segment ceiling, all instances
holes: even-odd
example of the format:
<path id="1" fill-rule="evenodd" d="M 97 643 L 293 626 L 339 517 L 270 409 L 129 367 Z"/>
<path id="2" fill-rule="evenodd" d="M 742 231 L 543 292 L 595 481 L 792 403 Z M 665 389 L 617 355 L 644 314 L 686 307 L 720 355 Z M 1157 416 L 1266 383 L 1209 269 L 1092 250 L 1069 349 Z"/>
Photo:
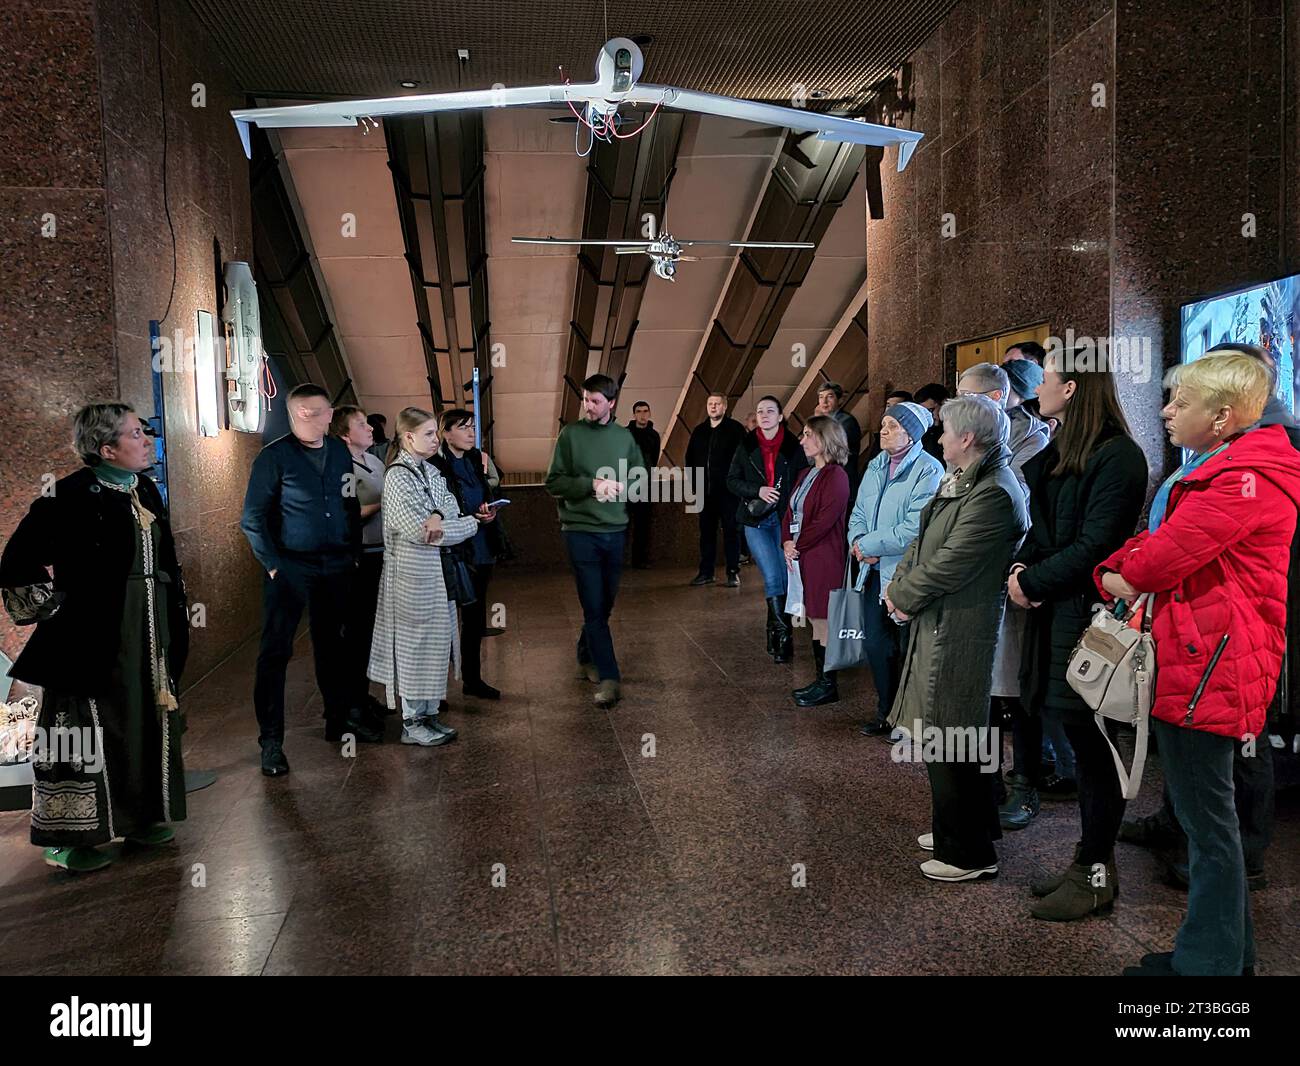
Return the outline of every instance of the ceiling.
<path id="1" fill-rule="evenodd" d="M 866 86 L 890 73 L 931 34 L 956 0 L 637 0 L 498 0 L 492 3 L 434 3 L 427 0 L 189 0 L 190 7 L 211 35 L 242 88 L 251 95 L 313 97 L 369 97 L 401 94 L 401 80 L 417 80 L 417 92 L 553 83 L 560 64 L 574 81 L 590 80 L 598 50 L 608 37 L 646 35 L 644 81 L 744 98 L 789 103 L 797 85 L 828 91 L 827 103 L 807 102 L 815 109 L 845 98 L 845 108 L 866 102 Z M 467 48 L 471 57 L 461 70 L 456 49 Z"/>
<path id="2" fill-rule="evenodd" d="M 420 83 L 416 92 L 553 81 L 560 62 L 574 79 L 586 79 L 605 33 L 602 3 L 456 5 L 392 0 L 189 0 L 246 92 L 265 104 L 322 97 L 393 95 L 407 77 Z M 493 370 L 493 448 L 504 470 L 544 471 L 557 429 L 577 265 L 574 250 L 510 244 L 514 234 L 580 234 L 588 181 L 587 161 L 574 155 L 574 127 L 549 123 L 553 110 L 507 109 L 484 113 L 484 167 L 490 340 L 505 360 Z M 827 106 L 847 96 L 862 104 L 865 86 L 892 71 L 934 30 L 954 2 L 805 1 L 630 3 L 610 0 L 609 36 L 650 34 L 644 79 L 722 94 L 788 103 L 795 85 L 828 90 Z M 384 139 L 355 129 L 279 130 L 288 172 L 329 298 L 347 367 L 362 406 L 392 416 L 405 404 L 429 405 L 428 382 Z M 666 432 L 683 401 L 737 261 L 732 249 L 708 248 L 699 263 L 683 264 L 677 284 L 649 278 L 627 366 L 626 394 L 652 403 L 654 421 Z M 723 119 L 686 117 L 667 213 L 678 236 L 718 238 L 743 236 L 757 208 L 782 142 L 780 131 Z M 858 180 L 820 243 L 808 278 L 791 303 L 739 406 L 768 391 L 787 398 L 809 385 L 813 358 L 851 314 L 865 275 L 865 187 Z M 459 72 L 454 51 L 469 47 L 471 61 Z M 345 211 L 357 218 L 352 233 L 339 231 Z M 790 358 L 801 347 L 808 361 Z"/>

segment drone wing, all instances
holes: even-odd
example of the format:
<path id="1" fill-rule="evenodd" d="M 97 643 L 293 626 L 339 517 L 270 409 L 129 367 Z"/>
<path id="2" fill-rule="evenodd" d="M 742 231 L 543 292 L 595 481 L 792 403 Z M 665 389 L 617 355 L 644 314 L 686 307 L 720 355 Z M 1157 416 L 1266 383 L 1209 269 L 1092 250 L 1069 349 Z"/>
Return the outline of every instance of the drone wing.
<path id="1" fill-rule="evenodd" d="M 598 82 L 564 86 L 531 86 L 329 102 L 268 108 L 253 108 L 232 111 L 246 154 L 251 159 L 250 125 L 266 128 L 353 126 L 361 119 L 411 115 L 460 110 L 473 110 L 552 103 L 562 104 L 567 100 L 580 103 L 603 98 L 604 91 Z"/>
<path id="2" fill-rule="evenodd" d="M 624 96 L 628 100 L 730 118 L 767 125 L 817 133 L 819 139 L 877 146 L 899 146 L 897 170 L 903 171 L 924 133 L 863 122 L 802 109 L 744 100 L 677 88 L 639 83 Z"/>
<path id="3" fill-rule="evenodd" d="M 626 248 L 630 251 L 642 251 L 650 247 L 655 242 L 647 241 L 642 241 L 603 239 L 585 239 L 581 238 L 567 239 L 561 239 L 550 237 L 539 238 L 513 237 L 512 243 L 540 244 L 549 245 L 587 245 L 616 246 L 620 249 Z"/>

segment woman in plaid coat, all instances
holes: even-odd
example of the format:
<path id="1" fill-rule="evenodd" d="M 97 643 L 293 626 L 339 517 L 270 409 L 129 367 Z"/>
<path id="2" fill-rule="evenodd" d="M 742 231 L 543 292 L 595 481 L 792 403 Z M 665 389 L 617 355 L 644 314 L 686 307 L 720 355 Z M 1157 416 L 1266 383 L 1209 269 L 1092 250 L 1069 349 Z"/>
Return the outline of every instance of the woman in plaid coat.
<path id="1" fill-rule="evenodd" d="M 406 408 L 399 414 L 387 464 L 383 491 L 384 565 L 367 676 L 386 686 L 388 707 L 402 709 L 403 722 L 402 742 L 427 746 L 441 745 L 454 738 L 457 731 L 437 721 L 439 705 L 446 695 L 449 664 L 457 631 L 456 604 L 448 599 L 440 556 L 441 550 L 469 539 L 478 531 L 477 518 L 461 515 L 455 498 L 440 473 L 427 460 L 439 447 L 436 416 L 417 408 Z"/>

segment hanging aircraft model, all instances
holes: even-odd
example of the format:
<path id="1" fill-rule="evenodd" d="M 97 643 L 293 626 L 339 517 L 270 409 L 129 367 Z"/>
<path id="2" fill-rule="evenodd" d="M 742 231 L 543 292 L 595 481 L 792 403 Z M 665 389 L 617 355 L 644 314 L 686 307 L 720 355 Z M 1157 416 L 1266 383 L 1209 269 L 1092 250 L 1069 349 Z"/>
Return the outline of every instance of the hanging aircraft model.
<path id="1" fill-rule="evenodd" d="M 596 81 L 583 83 L 511 88 L 500 86 L 488 89 L 237 110 L 232 112 L 246 153 L 251 158 L 250 125 L 268 128 L 346 126 L 378 127 L 378 118 L 428 114 L 437 112 L 551 104 L 568 105 L 580 122 L 591 130 L 594 139 L 628 138 L 643 130 L 660 106 L 816 134 L 819 140 L 879 146 L 899 146 L 897 169 L 903 171 L 924 134 L 803 109 L 744 100 L 685 89 L 639 82 L 645 60 L 638 45 L 628 38 L 617 37 L 607 41 L 596 59 Z M 621 133 L 619 107 L 625 104 L 653 109 L 639 129 Z"/>

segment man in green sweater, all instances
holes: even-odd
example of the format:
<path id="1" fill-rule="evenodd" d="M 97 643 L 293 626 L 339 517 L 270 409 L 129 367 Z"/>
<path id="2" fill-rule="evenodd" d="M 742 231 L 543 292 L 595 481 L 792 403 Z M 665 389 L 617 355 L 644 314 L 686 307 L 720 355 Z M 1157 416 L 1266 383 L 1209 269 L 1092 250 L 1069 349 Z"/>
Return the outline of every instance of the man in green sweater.
<path id="1" fill-rule="evenodd" d="M 610 707 L 620 699 L 620 675 L 608 624 L 621 575 L 627 517 L 627 488 L 629 481 L 646 484 L 645 462 L 632 434 L 612 418 L 619 388 L 610 377 L 598 373 L 583 381 L 583 419 L 564 426 L 559 434 L 545 484 L 548 493 L 557 498 L 559 516 L 585 619 L 577 645 L 578 677 L 599 684 L 593 700 L 599 707 Z"/>

